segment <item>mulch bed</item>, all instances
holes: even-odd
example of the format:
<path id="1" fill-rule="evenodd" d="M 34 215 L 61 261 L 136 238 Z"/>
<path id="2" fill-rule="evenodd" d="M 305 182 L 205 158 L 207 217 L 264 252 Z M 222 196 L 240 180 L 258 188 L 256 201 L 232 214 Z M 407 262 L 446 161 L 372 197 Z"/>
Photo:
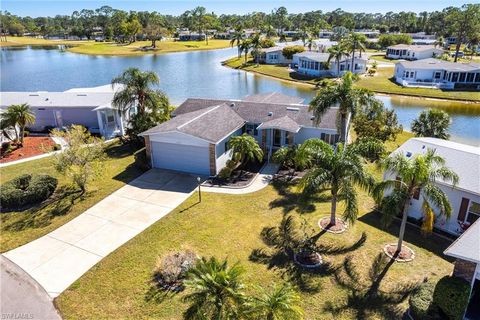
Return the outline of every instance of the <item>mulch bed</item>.
<path id="1" fill-rule="evenodd" d="M 318 223 L 319 227 L 324 231 L 337 234 L 342 233 L 346 231 L 348 227 L 347 223 L 341 219 L 337 218 L 335 220 L 335 224 L 330 224 L 331 220 L 329 216 L 320 219 Z"/>
<path id="2" fill-rule="evenodd" d="M 296 171 L 292 169 L 284 168 L 282 167 L 277 173 L 274 178 L 276 179 L 280 179 L 292 181 L 299 179 L 301 179 L 308 171 L 309 170 L 300 171 Z"/>
<path id="3" fill-rule="evenodd" d="M 242 167 L 238 168 L 234 171 L 229 179 L 224 179 L 217 176 L 212 178 L 205 181 L 204 185 L 209 186 L 214 186 L 240 188 L 248 186 L 260 171 L 264 164 L 264 162 L 251 162 L 246 164 Z"/>
<path id="4" fill-rule="evenodd" d="M 412 261 L 415 257 L 415 255 L 414 251 L 410 248 L 404 245 L 402 245 L 402 250 L 398 253 L 396 253 L 397 245 L 398 244 L 386 244 L 384 248 L 384 253 L 389 257 L 394 260 L 398 262 L 408 262 Z"/>
<path id="5" fill-rule="evenodd" d="M 323 261 L 320 254 L 314 251 L 304 251 L 297 253 L 294 255 L 294 259 L 296 263 L 303 267 L 308 268 L 315 268 L 319 267 L 322 263 Z"/>
<path id="6" fill-rule="evenodd" d="M 3 150 L 0 158 L 0 163 L 5 163 L 22 159 L 27 158 L 38 155 L 43 154 L 52 150 L 55 143 L 51 138 L 47 136 L 48 137 L 25 137 L 24 140 L 23 147 L 20 147 L 6 154 L 3 154 Z"/>

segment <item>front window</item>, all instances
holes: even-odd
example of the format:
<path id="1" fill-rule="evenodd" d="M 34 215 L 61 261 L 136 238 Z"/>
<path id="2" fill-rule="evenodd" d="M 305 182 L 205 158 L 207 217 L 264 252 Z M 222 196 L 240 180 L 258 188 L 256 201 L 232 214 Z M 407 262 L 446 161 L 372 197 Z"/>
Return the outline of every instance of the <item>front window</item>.
<path id="1" fill-rule="evenodd" d="M 471 224 L 475 222 L 479 217 L 480 219 L 480 204 L 473 201 L 471 201 L 470 204 L 467 214 L 466 221 L 470 223 Z"/>
<path id="2" fill-rule="evenodd" d="M 441 72 L 435 72 L 434 78 L 436 79 L 440 79 L 441 77 Z"/>
<path id="3" fill-rule="evenodd" d="M 258 135 L 257 124 L 253 124 L 247 123 L 249 124 L 246 124 L 245 132 L 250 135 L 252 136 L 256 136 Z"/>

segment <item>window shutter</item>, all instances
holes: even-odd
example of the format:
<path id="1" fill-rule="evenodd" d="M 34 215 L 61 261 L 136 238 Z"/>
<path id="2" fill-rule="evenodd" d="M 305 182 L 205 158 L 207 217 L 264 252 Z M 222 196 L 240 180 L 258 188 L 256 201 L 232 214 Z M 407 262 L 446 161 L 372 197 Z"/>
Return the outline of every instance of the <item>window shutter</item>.
<path id="1" fill-rule="evenodd" d="M 469 202 L 469 199 L 467 198 L 462 198 L 462 199 L 458 215 L 457 220 L 462 221 L 462 222 L 465 221 L 466 214 Z"/>

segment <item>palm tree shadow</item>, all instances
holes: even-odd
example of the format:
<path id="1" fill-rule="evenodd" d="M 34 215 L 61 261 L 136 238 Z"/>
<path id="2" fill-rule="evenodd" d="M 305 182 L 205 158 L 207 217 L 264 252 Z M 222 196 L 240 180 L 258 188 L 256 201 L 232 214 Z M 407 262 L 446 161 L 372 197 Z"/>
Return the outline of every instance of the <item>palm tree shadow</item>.
<path id="1" fill-rule="evenodd" d="M 68 214 L 75 203 L 79 199 L 83 200 L 92 195 L 89 193 L 83 193 L 79 190 L 69 186 L 63 186 L 58 189 L 55 192 L 51 197 L 38 205 L 31 207 L 27 210 L 21 212 L 21 218 L 9 223 L 2 218 L 2 230 L 15 231 L 22 231 L 28 229 L 38 228 L 48 226 L 54 218 Z"/>
<path id="2" fill-rule="evenodd" d="M 150 281 L 150 285 L 147 291 L 144 296 L 144 300 L 147 302 L 154 302 L 159 304 L 183 291 L 184 287 L 181 285 L 175 288 L 166 288 L 162 286 L 159 278 L 159 274 L 154 273 Z"/>
<path id="3" fill-rule="evenodd" d="M 403 311 L 399 305 L 406 300 L 413 291 L 418 288 L 418 283 L 411 283 L 397 284 L 395 289 L 387 291 L 379 288 L 388 271 L 395 261 L 386 257 L 383 253 L 379 253 L 374 260 L 369 270 L 368 277 L 361 276 L 353 262 L 351 256 L 346 257 L 341 268 L 339 268 L 335 274 L 335 281 L 341 287 L 349 291 L 347 302 L 338 302 L 328 301 L 324 309 L 332 313 L 334 316 L 346 310 L 353 311 L 355 315 L 354 319 L 367 319 L 373 313 L 381 314 L 386 319 L 402 319 Z"/>

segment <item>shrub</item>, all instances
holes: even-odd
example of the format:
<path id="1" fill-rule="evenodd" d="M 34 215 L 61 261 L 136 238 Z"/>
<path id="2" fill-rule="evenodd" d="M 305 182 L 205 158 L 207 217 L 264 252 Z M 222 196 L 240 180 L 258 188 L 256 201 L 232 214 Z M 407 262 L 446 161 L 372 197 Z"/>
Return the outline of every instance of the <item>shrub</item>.
<path id="1" fill-rule="evenodd" d="M 59 144 L 54 144 L 53 147 L 53 151 L 56 151 L 61 150 L 61 145 Z"/>
<path id="2" fill-rule="evenodd" d="M 9 209 L 16 209 L 28 205 L 42 202 L 43 201 L 50 197 L 55 190 L 58 182 L 56 178 L 46 175 L 36 175 L 24 174 L 9 181 L 0 186 L 0 200 L 2 208 Z"/>
<path id="3" fill-rule="evenodd" d="M 295 46 L 288 46 L 283 48 L 282 53 L 284 57 L 288 59 L 292 59 L 294 54 L 299 53 L 304 51 L 306 49 L 302 46 L 299 45 Z"/>
<path id="4" fill-rule="evenodd" d="M 464 313 L 468 303 L 470 291 L 470 286 L 467 281 L 461 278 L 449 276 L 444 276 L 436 285 L 433 295 L 433 302 L 449 319 L 456 320 L 462 319 Z"/>
<path id="5" fill-rule="evenodd" d="M 260 42 L 260 46 L 263 48 L 270 48 L 275 46 L 275 42 L 271 39 L 262 39 Z"/>
<path id="6" fill-rule="evenodd" d="M 233 171 L 233 170 L 228 167 L 225 167 L 221 169 L 218 175 L 220 178 L 224 179 L 228 179 L 231 175 Z"/>
<path id="7" fill-rule="evenodd" d="M 198 258 L 194 251 L 187 250 L 186 251 L 180 252 L 169 253 L 162 257 L 157 259 L 157 261 L 154 272 L 155 279 L 162 288 L 166 290 L 173 290 L 181 288 L 181 281 L 184 279 L 187 272 L 195 263 Z"/>
<path id="8" fill-rule="evenodd" d="M 433 294 L 435 287 L 435 283 L 430 282 L 426 282 L 421 285 L 410 297 L 409 302 L 410 310 L 410 314 L 413 318 L 418 320 L 422 319 L 434 319 L 434 314 L 433 298 Z"/>
<path id="9" fill-rule="evenodd" d="M 144 147 L 143 149 L 138 151 L 134 154 L 135 164 L 138 168 L 144 171 L 145 171 L 151 168 L 150 163 L 147 158 L 146 150 Z"/>

